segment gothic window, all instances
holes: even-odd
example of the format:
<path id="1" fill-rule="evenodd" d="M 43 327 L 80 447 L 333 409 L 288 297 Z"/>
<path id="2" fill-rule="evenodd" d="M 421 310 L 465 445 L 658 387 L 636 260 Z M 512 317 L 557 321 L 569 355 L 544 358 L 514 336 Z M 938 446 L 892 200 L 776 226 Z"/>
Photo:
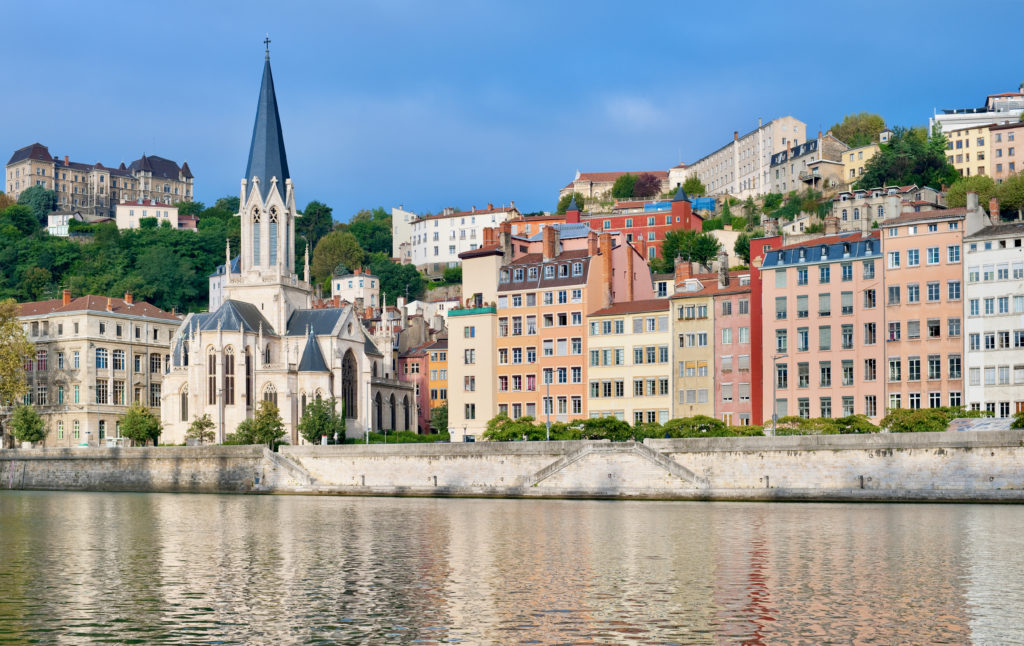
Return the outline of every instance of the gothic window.
<path id="1" fill-rule="evenodd" d="M 301 395 L 301 413 L 300 417 L 304 416 L 307 405 L 307 397 L 304 391 Z"/>
<path id="2" fill-rule="evenodd" d="M 216 354 L 211 350 L 208 355 L 208 405 L 216 405 L 216 393 L 217 385 Z"/>
<path id="3" fill-rule="evenodd" d="M 235 380 L 235 360 L 233 350 L 229 348 L 225 351 L 224 364 L 224 405 L 234 405 Z"/>
<path id="4" fill-rule="evenodd" d="M 382 409 L 382 399 L 380 394 L 378 391 L 374 399 L 375 416 L 376 424 L 374 425 L 374 429 L 379 431 L 382 427 L 383 416 Z"/>
<path id="5" fill-rule="evenodd" d="M 264 390 L 263 396 L 263 400 L 272 402 L 277 407 L 277 394 L 276 390 L 272 384 L 267 384 Z"/>
<path id="6" fill-rule="evenodd" d="M 252 235 L 253 249 L 253 265 L 256 266 L 260 265 L 260 242 L 261 220 L 261 215 L 258 208 L 254 208 L 252 214 L 252 221 L 253 231 Z"/>
<path id="7" fill-rule="evenodd" d="M 271 346 L 269 342 L 265 345 L 264 354 L 264 364 L 269 364 L 271 360 Z"/>
<path id="8" fill-rule="evenodd" d="M 406 431 L 410 430 L 410 420 L 409 399 L 407 395 L 403 399 L 404 428 Z"/>
<path id="9" fill-rule="evenodd" d="M 251 356 L 248 346 L 246 347 L 244 356 L 245 372 L 245 402 L 247 407 L 252 405 L 253 400 L 252 396 L 253 390 L 253 370 Z"/>
<path id="10" fill-rule="evenodd" d="M 183 423 L 188 421 L 188 390 L 187 385 L 181 389 L 179 397 L 180 397 L 180 419 Z"/>
<path id="11" fill-rule="evenodd" d="M 396 428 L 396 401 L 393 393 L 389 398 L 390 424 L 389 428 L 393 430 Z"/>
<path id="12" fill-rule="evenodd" d="M 348 350 L 344 356 L 342 366 L 342 372 L 341 391 L 343 406 L 343 413 L 346 418 L 351 419 L 358 419 L 358 411 L 356 391 L 356 386 L 358 378 L 358 372 L 356 360 L 352 351 Z"/>
<path id="13" fill-rule="evenodd" d="M 273 266 L 277 264 L 278 220 L 278 216 L 276 207 L 271 207 L 269 215 L 269 265 Z"/>

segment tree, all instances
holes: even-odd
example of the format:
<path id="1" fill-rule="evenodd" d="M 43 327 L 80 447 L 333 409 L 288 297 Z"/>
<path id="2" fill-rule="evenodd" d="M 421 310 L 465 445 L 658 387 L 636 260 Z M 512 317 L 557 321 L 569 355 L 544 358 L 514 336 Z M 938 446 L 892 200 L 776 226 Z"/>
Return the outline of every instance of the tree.
<path id="1" fill-rule="evenodd" d="M 41 300 L 49 289 L 51 284 L 51 272 L 43 267 L 29 267 L 23 274 L 21 282 L 21 292 L 24 299 L 30 301 Z"/>
<path id="2" fill-rule="evenodd" d="M 443 276 L 444 282 L 448 284 L 462 284 L 462 266 L 457 266 L 455 267 L 448 267 L 444 269 Z"/>
<path id="3" fill-rule="evenodd" d="M 764 236 L 763 230 L 757 229 L 749 233 L 743 232 L 737 238 L 733 250 L 737 257 L 741 258 L 744 264 L 749 266 L 751 261 L 750 248 L 751 240 Z"/>
<path id="4" fill-rule="evenodd" d="M 301 213 L 301 217 L 296 219 L 296 237 L 302 237 L 308 242 L 310 249 L 314 249 L 319 241 L 332 230 L 334 224 L 331 207 L 317 201 L 310 201 Z"/>
<path id="5" fill-rule="evenodd" d="M 611 190 L 612 197 L 618 199 L 624 199 L 631 198 L 634 193 L 634 187 L 638 178 L 631 174 L 627 173 L 618 177 L 615 181 Z"/>
<path id="6" fill-rule="evenodd" d="M 448 433 L 448 404 L 446 403 L 435 408 L 430 411 L 430 425 L 435 432 L 440 433 Z"/>
<path id="7" fill-rule="evenodd" d="M 750 228 L 756 228 L 760 223 L 759 212 L 756 203 L 752 197 L 748 197 L 744 203 L 744 214 L 747 220 L 747 226 Z"/>
<path id="8" fill-rule="evenodd" d="M 660 194 L 661 190 L 661 180 L 651 173 L 641 173 L 634 182 L 632 194 L 634 197 L 647 198 Z"/>
<path id="9" fill-rule="evenodd" d="M 961 407 L 938 407 L 934 408 L 910 409 L 890 409 L 886 415 L 881 421 L 881 426 L 887 428 L 893 433 L 920 432 L 941 432 L 946 431 L 950 422 L 957 418 L 980 417 L 991 414 L 983 411 L 969 411 Z"/>
<path id="10" fill-rule="evenodd" d="M 687 178 L 682 185 L 683 191 L 689 196 L 703 196 L 707 194 L 707 190 L 705 186 L 701 181 L 698 176 L 694 174 Z"/>
<path id="11" fill-rule="evenodd" d="M 946 140 L 940 131 L 929 137 L 923 128 L 905 128 L 896 126 L 890 141 L 880 144 L 880 151 L 867 162 L 864 173 L 855 185 L 859 188 L 866 188 L 889 185 L 908 185 L 929 186 L 936 188 L 953 183 L 960 175 L 953 166 L 948 163 L 946 156 Z"/>
<path id="12" fill-rule="evenodd" d="M 215 437 L 214 428 L 216 426 L 208 414 L 204 414 L 193 421 L 186 433 L 186 438 L 195 440 L 202 444 L 213 441 Z"/>
<path id="13" fill-rule="evenodd" d="M 577 193 L 568 194 L 560 198 L 557 204 L 556 213 L 560 215 L 565 214 L 574 196 L 578 210 L 583 211 L 585 203 L 585 198 L 581 193 L 575 192 Z"/>
<path id="14" fill-rule="evenodd" d="M 351 270 L 361 267 L 365 258 L 365 253 L 355 236 L 351 232 L 334 231 L 322 237 L 314 249 L 311 266 L 311 273 L 318 282 L 331 277 L 338 266 L 342 265 Z"/>
<path id="15" fill-rule="evenodd" d="M 144 445 L 151 439 L 155 444 L 162 431 L 162 426 L 158 417 L 139 403 L 135 402 L 129 408 L 121 422 L 121 435 L 131 440 L 133 445 Z"/>
<path id="16" fill-rule="evenodd" d="M 44 441 L 46 437 L 46 432 L 44 423 L 42 418 L 32 406 L 28 405 L 22 405 L 15 408 L 11 421 L 12 435 L 21 442 L 29 442 L 34 443 Z"/>
<path id="17" fill-rule="evenodd" d="M 851 147 L 855 148 L 867 145 L 877 140 L 880 134 L 885 128 L 885 121 L 880 115 L 864 112 L 845 115 L 842 122 L 833 125 L 831 129 L 833 135 Z"/>
<path id="18" fill-rule="evenodd" d="M 1024 208 L 1024 176 L 1019 174 L 1015 174 L 1008 177 L 1000 184 L 996 188 L 996 196 L 1000 200 L 1001 217 L 1003 213 L 1009 215 L 1014 212 L 1020 213 Z"/>
<path id="19" fill-rule="evenodd" d="M 40 225 L 33 210 L 29 206 L 21 204 L 10 205 L 0 213 L 0 225 L 5 224 L 10 224 L 22 235 L 27 236 L 31 235 L 40 229 Z"/>
<path id="20" fill-rule="evenodd" d="M 668 436 L 673 438 L 696 437 L 718 437 L 731 435 L 725 423 L 712 417 L 701 415 L 688 418 L 671 419 L 662 426 Z"/>
<path id="21" fill-rule="evenodd" d="M 1024 429 L 1024 409 L 1015 413 L 1014 418 L 1011 424 L 1011 429 Z"/>
<path id="22" fill-rule="evenodd" d="M 301 436 L 308 442 L 312 444 L 318 444 L 323 436 L 333 439 L 336 435 L 342 441 L 345 436 L 346 426 L 344 418 L 337 410 L 337 404 L 334 398 L 325 400 L 317 398 L 307 404 L 298 427 Z"/>
<path id="23" fill-rule="evenodd" d="M 253 418 L 245 420 L 238 425 L 235 433 L 229 435 L 226 439 L 225 444 L 263 444 L 272 445 L 285 436 L 283 424 L 277 407 L 271 400 L 262 400 Z"/>
<path id="24" fill-rule="evenodd" d="M 958 179 L 950 186 L 946 196 L 948 208 L 958 208 L 966 206 L 966 193 L 972 191 L 978 194 L 980 203 L 987 210 L 990 198 L 996 196 L 997 186 L 990 176 L 976 175 Z"/>
<path id="25" fill-rule="evenodd" d="M 48 214 L 54 210 L 57 204 L 57 200 L 55 192 L 38 185 L 29 187 L 20 194 L 18 202 L 20 204 L 28 206 L 32 209 L 41 226 L 46 224 Z"/>
<path id="26" fill-rule="evenodd" d="M 226 196 L 218 199 L 212 208 L 228 212 L 230 215 L 234 215 L 238 213 L 240 209 L 240 198 L 237 196 Z"/>
<path id="27" fill-rule="evenodd" d="M 765 212 L 771 212 L 779 208 L 782 204 L 784 196 L 780 193 L 767 193 L 763 199 L 763 208 Z"/>
<path id="28" fill-rule="evenodd" d="M 361 247 L 367 254 L 380 253 L 386 254 L 390 257 L 392 250 L 392 223 L 391 216 L 382 208 L 378 207 L 372 210 L 361 210 L 353 217 L 346 229 L 353 234 Z"/>
<path id="29" fill-rule="evenodd" d="M 673 270 L 675 259 L 678 257 L 685 261 L 697 262 L 703 265 L 709 265 L 717 256 L 721 248 L 719 241 L 711 233 L 700 233 L 690 230 L 680 231 L 669 231 L 662 243 L 662 256 L 659 264 L 661 272 L 669 272 Z"/>
<path id="30" fill-rule="evenodd" d="M 17 318 L 17 305 L 12 298 L 0 302 L 0 406 L 8 405 L 23 397 L 29 391 L 24 367 L 26 362 L 33 358 L 34 346 L 28 341 L 23 328 Z"/>
<path id="31" fill-rule="evenodd" d="M 369 268 L 372 274 L 379 277 L 382 303 L 386 298 L 386 304 L 394 305 L 398 296 L 408 296 L 409 301 L 421 297 L 425 291 L 426 283 L 423 277 L 416 269 L 414 265 L 397 263 L 391 259 L 389 254 L 377 253 L 371 257 Z"/>
<path id="32" fill-rule="evenodd" d="M 183 202 L 177 202 L 173 204 L 178 210 L 179 215 L 185 215 L 200 216 L 206 207 L 202 202 L 190 201 L 185 201 Z"/>
<path id="33" fill-rule="evenodd" d="M 628 423 L 611 416 L 585 419 L 580 422 L 581 430 L 580 439 L 598 440 L 625 441 L 633 438 L 633 430 Z"/>

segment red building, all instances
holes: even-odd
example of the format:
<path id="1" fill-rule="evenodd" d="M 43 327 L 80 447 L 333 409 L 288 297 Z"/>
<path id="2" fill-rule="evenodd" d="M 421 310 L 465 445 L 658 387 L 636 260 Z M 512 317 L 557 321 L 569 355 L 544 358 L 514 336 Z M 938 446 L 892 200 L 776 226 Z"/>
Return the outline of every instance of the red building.
<path id="1" fill-rule="evenodd" d="M 774 236 L 750 240 L 750 255 L 751 260 L 750 271 L 750 329 L 751 385 L 751 409 L 752 425 L 764 425 L 763 407 L 764 391 L 763 371 L 765 352 L 762 340 L 763 314 L 761 305 L 762 299 L 761 265 L 767 252 L 783 246 L 783 236 Z"/>
<path id="2" fill-rule="evenodd" d="M 642 201 L 618 202 L 611 213 L 580 213 L 573 200 L 565 215 L 565 223 L 584 222 L 597 232 L 618 231 L 624 235 L 626 242 L 630 244 L 649 260 L 660 256 L 662 242 L 669 231 L 693 230 L 702 231 L 702 219 L 692 212 L 691 202 L 680 186 L 671 201 Z"/>
<path id="3" fill-rule="evenodd" d="M 410 349 L 398 357 L 398 374 L 401 381 L 413 383 L 415 387 L 415 399 L 417 406 L 417 432 L 422 434 L 429 433 L 430 423 L 429 376 L 428 354 L 425 348 L 433 342 L 428 342 Z"/>

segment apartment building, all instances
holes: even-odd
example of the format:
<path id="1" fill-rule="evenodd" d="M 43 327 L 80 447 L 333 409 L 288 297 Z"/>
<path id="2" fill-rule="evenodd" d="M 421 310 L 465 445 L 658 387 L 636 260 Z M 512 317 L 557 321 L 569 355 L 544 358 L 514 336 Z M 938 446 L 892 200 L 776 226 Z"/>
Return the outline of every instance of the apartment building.
<path id="1" fill-rule="evenodd" d="M 823 171 L 818 162 L 831 162 L 842 168 L 842 154 L 849 150 L 849 146 L 835 137 L 829 131 L 824 137 L 819 131 L 818 138 L 798 144 L 774 154 L 770 158 L 770 192 L 786 194 L 791 191 L 804 189 L 808 187 L 821 188 L 820 180 L 823 176 Z"/>
<path id="2" fill-rule="evenodd" d="M 448 404 L 448 338 L 441 338 L 426 346 L 425 349 L 428 353 L 429 378 L 428 382 L 429 392 L 429 409 L 431 410 Z M 441 432 L 447 429 L 436 429 Z"/>
<path id="3" fill-rule="evenodd" d="M 365 272 L 360 268 L 356 268 L 352 273 L 333 277 L 331 281 L 331 295 L 349 303 L 355 304 L 360 311 L 364 311 L 368 307 L 376 308 L 381 304 L 380 297 L 380 283 L 379 278 L 369 273 Z"/>
<path id="4" fill-rule="evenodd" d="M 690 165 L 679 165 L 669 171 L 669 183 L 672 188 L 678 188 L 690 176 L 696 175 L 705 186 L 710 196 L 727 194 L 742 199 L 771 192 L 772 180 L 770 170 L 772 157 L 778 153 L 797 146 L 806 141 L 806 124 L 789 115 L 764 124 L 758 118 L 758 128 L 742 136 L 736 130 L 731 142 Z"/>
<path id="5" fill-rule="evenodd" d="M 965 292 L 963 302 L 964 335 L 967 340 L 964 367 L 966 371 L 965 401 L 973 410 L 985 410 L 998 417 L 1008 417 L 1024 409 L 1024 294 L 1024 222 L 998 223 L 998 203 L 993 200 L 990 209 L 994 223 L 964 237 Z"/>
<path id="6" fill-rule="evenodd" d="M 418 433 L 427 433 L 429 429 L 429 368 L 428 353 L 426 349 L 428 343 L 424 343 L 399 354 L 397 361 L 397 369 L 400 380 L 414 384 L 413 392 L 417 408 L 416 428 Z"/>
<path id="7" fill-rule="evenodd" d="M 671 200 L 657 201 L 630 201 L 617 203 L 611 213 L 581 213 L 575 206 L 575 202 L 571 203 L 565 215 L 567 224 L 582 222 L 597 231 L 616 231 L 625 236 L 626 243 L 632 245 L 645 258 L 649 260 L 661 256 L 661 245 L 668 233 L 674 231 L 692 230 L 701 231 L 703 220 L 692 212 L 692 203 L 680 186 Z"/>
<path id="8" fill-rule="evenodd" d="M 944 133 L 996 124 L 1012 123 L 1020 121 L 1020 117 L 1024 112 L 1024 91 L 988 95 L 983 106 L 975 108 L 944 109 L 940 111 L 935 111 L 929 119 L 929 132 L 934 133 L 936 126 Z M 1024 85 L 1019 89 L 1024 90 Z"/>
<path id="9" fill-rule="evenodd" d="M 854 183 L 864 174 L 866 166 L 871 159 L 879 152 L 880 148 L 879 143 L 873 142 L 864 146 L 853 148 L 843 152 L 841 160 L 843 165 L 843 181 L 848 184 Z M 891 134 L 891 131 L 884 131 L 880 136 L 880 140 L 883 142 L 888 140 L 887 133 Z"/>
<path id="10" fill-rule="evenodd" d="M 963 176 L 975 176 L 984 175 L 991 176 L 991 157 L 989 153 L 990 141 L 989 129 L 991 124 L 986 124 L 973 127 L 954 130 L 944 133 L 947 140 L 947 161 Z"/>
<path id="11" fill-rule="evenodd" d="M 453 209 L 445 209 L 441 214 L 421 217 L 412 221 L 408 258 L 419 270 L 431 276 L 440 276 L 445 268 L 459 266 L 459 253 L 478 249 L 483 243 L 483 230 L 497 225 L 520 214 L 513 202 L 508 206 L 495 207 L 492 203 L 485 208 L 457 212 Z"/>
<path id="12" fill-rule="evenodd" d="M 866 233 L 844 233 L 779 247 L 777 238 L 764 240 L 768 244 L 753 255 L 764 255 L 752 291 L 755 309 L 751 321 L 756 341 L 752 348 L 757 376 L 754 381 L 753 423 L 767 423 L 773 416 L 830 417 L 864 414 L 876 422 L 885 414 L 883 369 L 885 312 L 882 299 L 882 250 L 878 232 Z M 754 240 L 753 247 L 763 240 Z"/>
<path id="13" fill-rule="evenodd" d="M 129 293 L 123 299 L 91 295 L 73 298 L 67 289 L 60 299 L 23 303 L 18 306 L 18 317 L 35 349 L 35 358 L 25 366 L 30 389 L 24 403 L 34 405 L 44 418 L 47 429 L 46 447 L 101 446 L 118 443 L 122 418 L 131 403 L 138 401 L 160 415 L 162 379 L 170 363 L 170 341 L 180 323 L 179 317 L 143 302 L 136 302 Z"/>
<path id="14" fill-rule="evenodd" d="M 156 220 L 158 226 L 162 226 L 162 222 L 168 222 L 170 227 L 174 229 L 185 228 L 187 222 L 191 222 L 191 219 L 179 222 L 178 208 L 172 205 L 146 199 L 120 203 L 115 206 L 115 219 L 118 229 L 135 229 L 140 228 L 140 220 L 150 218 Z M 196 228 L 192 226 L 188 228 Z"/>
<path id="15" fill-rule="evenodd" d="M 714 309 L 713 286 L 717 286 L 717 275 L 713 273 L 694 273 L 691 262 L 676 262 L 674 290 L 671 300 L 673 316 L 674 360 L 676 367 L 673 379 L 673 391 L 675 395 L 673 410 L 673 418 L 691 417 L 697 415 L 714 416 L 714 391 L 715 353 L 713 313 Z"/>
<path id="16" fill-rule="evenodd" d="M 411 255 L 412 251 L 410 242 L 412 237 L 412 224 L 418 217 L 416 213 L 404 209 L 404 205 L 391 208 L 392 220 L 392 257 L 403 264 L 408 264 L 412 262 Z"/>
<path id="17" fill-rule="evenodd" d="M 719 260 L 718 281 L 708 288 L 714 289 L 712 315 L 714 323 L 715 365 L 714 398 L 716 417 L 729 425 L 750 425 L 752 420 L 751 407 L 751 357 L 750 300 L 751 292 L 749 271 L 728 271 L 728 256 L 723 253 Z"/>
<path id="18" fill-rule="evenodd" d="M 1024 134 L 1024 122 L 1016 121 L 1002 125 L 993 125 L 989 127 L 989 149 L 988 153 L 990 168 L 990 174 L 996 182 L 1000 183 L 1010 176 L 1024 170 L 1024 150 L 1018 142 L 1024 143 L 1024 139 L 1017 138 Z"/>
<path id="19" fill-rule="evenodd" d="M 870 231 L 884 220 L 897 217 L 902 214 L 945 207 L 945 194 L 928 186 L 906 185 L 904 186 L 886 186 L 867 189 L 856 189 L 838 193 L 832 203 L 832 214 L 837 220 L 842 231 Z"/>
<path id="20" fill-rule="evenodd" d="M 589 417 L 614 417 L 632 424 L 649 423 L 664 423 L 672 417 L 672 330 L 670 324 L 670 302 L 666 297 L 617 303 L 595 311 L 587 317 L 588 388 L 587 405 Z"/>
<path id="21" fill-rule="evenodd" d="M 885 265 L 885 347 L 887 407 L 893 409 L 964 405 L 963 368 L 963 315 L 964 310 L 962 245 L 964 236 L 974 234 L 989 223 L 987 215 L 979 208 L 977 194 L 968 193 L 968 208 L 926 211 L 904 215 L 884 222 L 882 229 L 882 249 Z"/>
<path id="22" fill-rule="evenodd" d="M 127 166 L 123 162 L 117 167 L 105 166 L 98 162 L 90 164 L 71 161 L 66 155 L 62 158 L 50 154 L 48 147 L 38 142 L 15 151 L 6 166 L 6 193 L 16 201 L 22 191 L 32 186 L 41 186 L 56 193 L 58 210 L 75 210 L 87 215 L 102 215 L 115 218 L 115 207 L 119 202 L 150 200 L 166 203 L 192 200 L 194 193 L 194 178 L 186 161 L 180 167 L 176 162 L 161 157 L 144 155 Z"/>

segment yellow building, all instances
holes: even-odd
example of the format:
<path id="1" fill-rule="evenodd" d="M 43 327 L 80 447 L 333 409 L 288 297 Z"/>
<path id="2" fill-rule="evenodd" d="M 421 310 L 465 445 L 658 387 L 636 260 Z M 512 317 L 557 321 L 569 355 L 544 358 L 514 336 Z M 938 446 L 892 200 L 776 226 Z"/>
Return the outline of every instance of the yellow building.
<path id="1" fill-rule="evenodd" d="M 693 274 L 689 262 L 678 262 L 676 266 L 675 293 L 671 298 L 673 327 L 673 333 L 676 338 L 674 382 L 675 401 L 673 418 L 680 418 L 698 415 L 714 416 L 714 371 L 715 367 L 714 310 L 714 295 L 717 289 L 718 274 Z"/>
<path id="2" fill-rule="evenodd" d="M 634 424 L 645 423 L 665 423 L 671 418 L 672 406 L 672 333 L 668 298 L 617 303 L 588 315 L 588 410 L 590 418 L 610 416 Z"/>
<path id="3" fill-rule="evenodd" d="M 868 161 L 876 155 L 880 149 L 878 143 L 872 142 L 870 144 L 856 148 L 852 148 L 842 153 L 841 160 L 843 164 L 843 181 L 848 184 L 856 182 L 864 173 Z"/>
<path id="4" fill-rule="evenodd" d="M 946 154 L 948 162 L 963 176 L 992 175 L 990 162 L 988 158 L 989 142 L 989 125 L 979 127 L 967 128 L 944 133 L 947 139 L 947 149 Z"/>

